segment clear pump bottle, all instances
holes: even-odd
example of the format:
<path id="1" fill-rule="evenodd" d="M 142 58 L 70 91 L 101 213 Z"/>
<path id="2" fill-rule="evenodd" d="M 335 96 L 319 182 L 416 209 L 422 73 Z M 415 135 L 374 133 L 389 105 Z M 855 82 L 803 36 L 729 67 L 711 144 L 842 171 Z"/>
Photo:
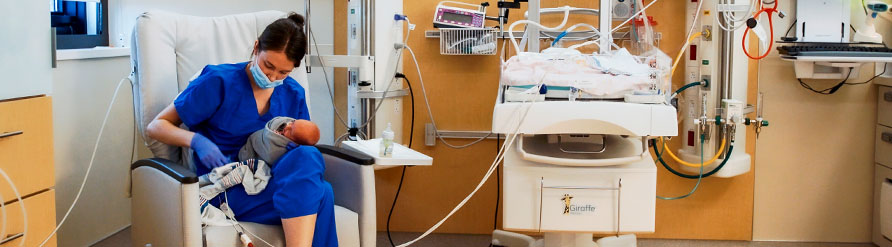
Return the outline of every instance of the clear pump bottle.
<path id="1" fill-rule="evenodd" d="M 392 130 L 391 125 L 392 124 L 388 123 L 387 127 L 382 133 L 382 137 L 380 147 L 379 156 L 386 157 L 392 157 L 393 149 L 393 145 L 394 133 Z"/>

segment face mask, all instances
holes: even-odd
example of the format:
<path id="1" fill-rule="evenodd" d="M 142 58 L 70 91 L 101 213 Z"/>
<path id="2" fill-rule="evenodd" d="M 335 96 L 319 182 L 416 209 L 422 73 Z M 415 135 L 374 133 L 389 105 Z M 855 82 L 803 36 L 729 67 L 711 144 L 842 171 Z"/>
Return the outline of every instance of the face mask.
<path id="1" fill-rule="evenodd" d="M 259 87 L 264 89 L 273 88 L 283 84 L 284 79 L 281 80 L 271 81 L 269 79 L 263 72 L 260 68 L 257 61 L 254 61 L 251 66 L 250 70 L 253 76 L 255 82 Z"/>

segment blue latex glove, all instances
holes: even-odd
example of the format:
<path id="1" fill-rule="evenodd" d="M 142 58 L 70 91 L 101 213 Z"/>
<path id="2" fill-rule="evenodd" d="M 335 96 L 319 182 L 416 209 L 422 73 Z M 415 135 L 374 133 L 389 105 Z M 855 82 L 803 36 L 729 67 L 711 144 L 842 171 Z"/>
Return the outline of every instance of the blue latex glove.
<path id="1" fill-rule="evenodd" d="M 203 165 L 209 169 L 212 169 L 223 165 L 228 163 L 228 159 L 224 156 L 217 146 L 217 145 L 202 135 L 197 133 L 196 132 L 191 141 L 191 147 L 195 152 L 195 154 L 199 159 Z"/>

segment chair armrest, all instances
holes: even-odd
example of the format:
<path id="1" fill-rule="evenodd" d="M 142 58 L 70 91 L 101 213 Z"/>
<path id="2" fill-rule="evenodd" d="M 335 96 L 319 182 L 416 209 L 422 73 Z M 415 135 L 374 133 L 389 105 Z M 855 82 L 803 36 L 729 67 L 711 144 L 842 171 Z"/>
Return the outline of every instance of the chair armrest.
<path id="1" fill-rule="evenodd" d="M 362 153 L 347 149 L 329 145 L 316 145 L 317 148 L 322 154 L 335 157 L 349 162 L 354 164 L 361 165 L 370 165 L 374 164 L 374 158 L 368 155 Z"/>
<path id="2" fill-rule="evenodd" d="M 146 246 L 150 244 L 154 246 L 171 246 L 202 247 L 202 235 L 197 177 L 194 173 L 181 165 L 168 160 L 157 158 L 139 160 L 131 166 L 132 187 L 131 210 L 131 235 L 133 246 Z"/>
<path id="3" fill-rule="evenodd" d="M 137 161 L 131 165 L 131 171 L 141 167 L 151 167 L 169 176 L 182 184 L 198 183 L 198 178 L 196 174 L 181 164 L 162 158 L 151 158 Z"/>
<path id="4" fill-rule="evenodd" d="M 334 192 L 335 204 L 359 214 L 360 246 L 374 246 L 376 241 L 376 232 L 377 228 L 375 182 L 374 168 L 372 165 L 375 159 L 370 156 L 361 153 L 327 145 L 317 145 L 325 161 L 325 170 L 324 177 L 331 185 Z"/>

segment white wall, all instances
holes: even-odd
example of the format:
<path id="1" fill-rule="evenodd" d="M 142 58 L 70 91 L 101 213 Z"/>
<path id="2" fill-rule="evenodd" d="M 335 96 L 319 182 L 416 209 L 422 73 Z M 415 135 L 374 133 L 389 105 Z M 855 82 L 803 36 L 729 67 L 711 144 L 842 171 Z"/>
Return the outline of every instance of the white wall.
<path id="1" fill-rule="evenodd" d="M 53 118 L 56 182 L 56 218 L 60 220 L 72 203 L 85 174 L 99 129 L 117 83 L 129 73 L 129 57 L 124 57 L 113 58 L 59 61 L 57 68 L 53 70 Z M 130 224 L 130 200 L 126 197 L 127 179 L 133 144 L 133 118 L 131 90 L 129 83 L 125 83 L 119 91 L 107 125 L 104 131 L 91 173 L 78 203 L 58 233 L 58 246 L 86 246 Z"/>
<path id="2" fill-rule="evenodd" d="M 759 77 L 759 91 L 764 92 L 764 115 L 772 124 L 764 129 L 756 143 L 755 191 L 753 233 L 754 240 L 806 241 L 813 242 L 870 242 L 873 199 L 874 143 L 876 123 L 876 86 L 871 84 L 857 85 L 846 85 L 833 95 L 820 95 L 802 88 L 795 78 L 792 63 L 779 58 L 775 50 L 760 62 Z M 775 19 L 775 37 L 785 31 L 795 17 L 795 1 L 781 1 L 780 9 L 786 10 L 794 18 Z M 862 25 L 864 13 L 859 5 L 861 1 L 852 1 L 852 24 L 857 28 Z M 853 75 L 849 82 L 862 82 L 869 78 L 874 71 L 871 65 L 862 67 L 861 75 Z M 838 80 L 803 80 L 808 84 L 821 89 L 835 85 Z M 887 44 L 892 35 L 888 28 L 888 24 L 884 24 Z M 876 80 L 889 80 L 884 77 Z"/>
<path id="3" fill-rule="evenodd" d="M 0 82 L 0 99 L 6 99 L 48 93 L 50 89 L 51 76 L 49 72 L 51 68 L 51 30 L 48 15 L 49 6 L 48 1 L 1 0 L 0 5 L 0 74 L 4 75 Z M 29 25 L 21 25 L 25 23 Z"/>
<path id="4" fill-rule="evenodd" d="M 59 61 L 57 68 L 41 76 L 52 77 L 54 126 L 54 139 L 57 185 L 57 221 L 61 219 L 73 200 L 86 171 L 99 128 L 116 84 L 131 71 L 129 57 L 106 58 Z M 112 114 L 103 134 L 90 176 L 78 203 L 59 232 L 58 246 L 88 246 L 130 224 L 130 199 L 125 196 L 133 139 L 133 124 L 132 97 L 129 84 L 124 84 L 112 109 Z M 303 14 L 303 1 L 269 0 L 262 1 L 234 0 L 212 1 L 184 0 L 110 0 L 110 44 L 117 44 L 114 40 L 121 33 L 129 46 L 130 31 L 137 15 L 148 10 L 159 9 L 180 13 L 204 16 L 216 16 L 266 10 L 294 11 Z M 333 143 L 333 117 L 330 99 L 321 69 L 315 68 L 309 77 L 312 119 L 322 128 L 322 143 Z M 331 45 L 333 38 L 331 16 L 333 3 L 323 0 L 314 0 L 312 21 L 322 53 L 331 54 Z M 150 157 L 141 140 L 136 140 L 138 158 Z M 4 53 L 1 58 L 5 61 L 10 58 Z M 333 71 L 329 69 L 329 78 L 333 79 Z"/>

